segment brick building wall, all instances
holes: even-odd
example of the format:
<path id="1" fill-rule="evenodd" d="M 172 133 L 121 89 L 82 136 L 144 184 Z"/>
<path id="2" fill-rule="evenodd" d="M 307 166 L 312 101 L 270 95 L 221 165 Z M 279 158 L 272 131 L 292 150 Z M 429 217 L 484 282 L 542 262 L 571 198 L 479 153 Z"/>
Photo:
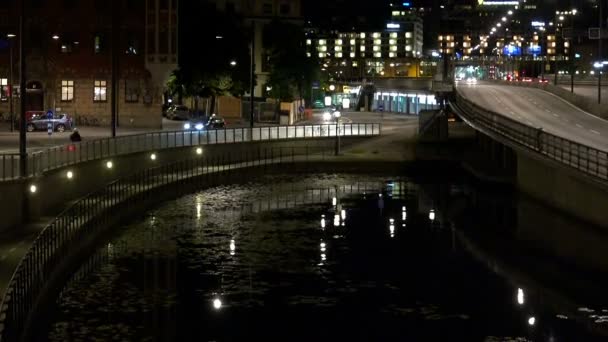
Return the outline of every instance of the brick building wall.
<path id="1" fill-rule="evenodd" d="M 164 102 L 163 92 L 170 73 L 176 67 L 177 53 L 176 45 L 177 0 L 116 0 L 118 9 L 112 9 L 112 1 L 92 0 L 37 0 L 27 2 L 26 32 L 27 84 L 28 89 L 35 86 L 42 91 L 28 92 L 25 98 L 27 110 L 45 110 L 53 108 L 72 115 L 77 119 L 86 117 L 88 122 L 96 120 L 98 124 L 106 125 L 110 124 L 111 106 L 111 63 L 112 49 L 116 47 L 119 58 L 119 90 L 117 99 L 120 126 L 161 128 L 161 109 Z M 9 32 L 17 34 L 18 1 L 3 1 L 0 5 L 0 40 Z M 8 77 L 10 48 L 5 44 L 0 44 L 0 82 Z M 17 88 L 19 82 L 18 39 L 14 37 L 10 42 L 13 47 L 13 83 Z M 112 42 L 112 16 L 118 14 L 120 23 L 120 33 L 118 42 Z M 105 82 L 105 97 L 95 99 L 95 80 Z M 9 102 L 0 97 L 0 112 L 9 112 Z M 20 98 L 14 98 L 14 107 L 17 112 Z M 66 88 L 66 82 L 70 83 L 71 90 Z"/>

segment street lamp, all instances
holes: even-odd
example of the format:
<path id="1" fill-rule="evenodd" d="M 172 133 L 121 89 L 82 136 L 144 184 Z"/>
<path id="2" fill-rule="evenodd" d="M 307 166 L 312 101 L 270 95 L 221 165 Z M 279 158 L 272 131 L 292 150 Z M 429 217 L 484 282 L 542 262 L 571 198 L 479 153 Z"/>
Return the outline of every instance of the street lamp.
<path id="1" fill-rule="evenodd" d="M 16 38 L 16 35 L 12 33 L 8 33 L 7 36 L 9 43 L 9 78 L 8 82 L 9 96 L 9 101 L 10 123 L 10 131 L 14 133 L 14 118 L 13 97 L 13 71 L 14 67 L 13 54 L 13 49 L 12 38 Z"/>
<path id="2" fill-rule="evenodd" d="M 335 154 L 337 157 L 340 153 L 340 125 L 339 127 L 341 114 L 339 111 L 334 111 L 332 114 L 332 115 L 335 119 L 336 125 L 336 139 Z"/>

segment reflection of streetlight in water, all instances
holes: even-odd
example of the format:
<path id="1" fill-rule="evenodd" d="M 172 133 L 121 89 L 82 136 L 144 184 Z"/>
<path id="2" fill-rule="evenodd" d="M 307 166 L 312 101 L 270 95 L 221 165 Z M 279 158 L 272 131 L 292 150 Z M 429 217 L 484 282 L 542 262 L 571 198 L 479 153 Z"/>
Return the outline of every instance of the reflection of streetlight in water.
<path id="1" fill-rule="evenodd" d="M 220 298 L 215 298 L 213 301 L 213 305 L 214 309 L 219 310 L 222 306 L 222 302 Z"/>

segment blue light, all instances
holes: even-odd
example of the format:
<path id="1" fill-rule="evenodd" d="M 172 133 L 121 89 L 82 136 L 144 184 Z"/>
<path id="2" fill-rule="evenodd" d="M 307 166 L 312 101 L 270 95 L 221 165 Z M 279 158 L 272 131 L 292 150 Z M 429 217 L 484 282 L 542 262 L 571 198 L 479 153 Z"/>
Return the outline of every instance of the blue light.
<path id="1" fill-rule="evenodd" d="M 412 6 L 411 5 L 411 3 L 409 2 L 405 2 L 404 1 L 403 6 L 408 7 Z"/>

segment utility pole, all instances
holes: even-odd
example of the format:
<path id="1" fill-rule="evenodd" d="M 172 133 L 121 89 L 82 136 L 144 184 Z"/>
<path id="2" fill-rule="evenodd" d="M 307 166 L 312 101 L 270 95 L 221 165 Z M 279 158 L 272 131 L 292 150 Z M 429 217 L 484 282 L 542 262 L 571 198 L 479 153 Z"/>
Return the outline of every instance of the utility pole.
<path id="1" fill-rule="evenodd" d="M 119 41 L 120 37 L 119 33 L 120 29 L 119 25 L 120 7 L 120 2 L 117 0 L 112 0 L 112 28 L 111 71 L 111 136 L 116 138 L 116 133 L 118 110 L 117 100 L 118 98 L 118 71 L 119 67 L 118 63 L 119 47 L 120 46 Z"/>
<path id="2" fill-rule="evenodd" d="M 14 82 L 13 77 L 13 70 L 14 66 L 13 55 L 13 44 L 12 39 L 13 41 L 14 35 L 10 33 L 7 37 L 9 38 L 9 79 L 8 81 L 9 83 L 8 87 L 9 91 L 9 101 L 10 123 L 10 132 L 14 132 L 15 121 L 14 120 L 13 94 L 14 90 L 13 85 Z"/>
<path id="3" fill-rule="evenodd" d="M 26 133 L 26 62 L 25 37 L 25 0 L 21 0 L 19 22 L 19 40 L 20 62 L 20 102 L 19 141 L 20 171 L 20 177 L 24 178 L 28 176 L 27 167 Z"/>
<path id="4" fill-rule="evenodd" d="M 602 71 L 603 67 L 602 56 L 602 34 L 603 28 L 602 30 L 603 24 L 603 7 L 602 5 L 604 0 L 599 0 L 599 12 L 598 25 L 599 29 L 598 50 L 598 63 L 600 63 L 598 70 L 598 104 L 601 104 L 601 91 Z"/>
<path id="5" fill-rule="evenodd" d="M 252 19 L 251 53 L 250 72 L 250 121 L 251 135 L 251 139 L 253 139 L 254 115 L 254 101 L 255 79 L 255 50 L 256 28 L 256 24 L 254 19 Z"/>

